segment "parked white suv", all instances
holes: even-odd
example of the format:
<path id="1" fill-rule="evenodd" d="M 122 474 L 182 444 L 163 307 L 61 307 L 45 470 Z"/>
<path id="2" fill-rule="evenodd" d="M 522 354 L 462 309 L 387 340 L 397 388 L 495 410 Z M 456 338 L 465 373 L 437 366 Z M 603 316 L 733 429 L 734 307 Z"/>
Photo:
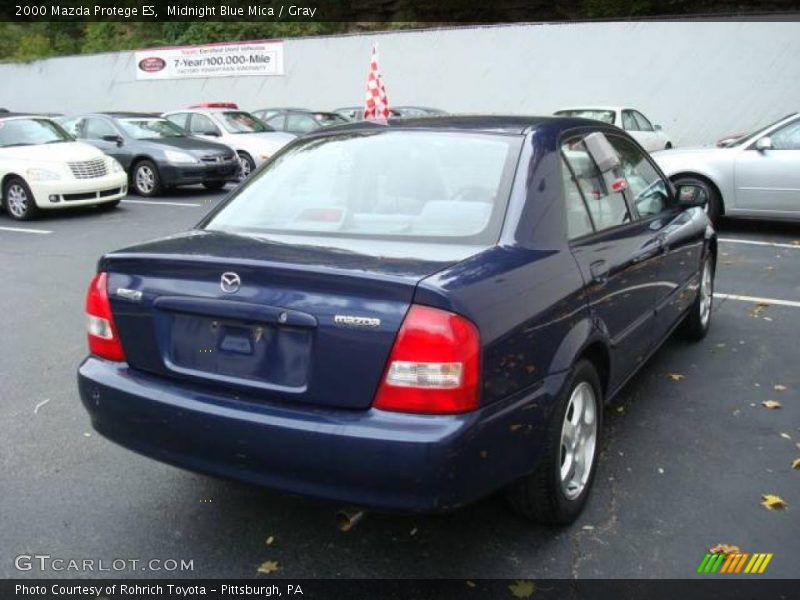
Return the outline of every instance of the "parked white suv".
<path id="1" fill-rule="evenodd" d="M 237 152 L 241 164 L 240 179 L 244 179 L 258 166 L 268 159 L 281 148 L 297 136 L 290 134 L 276 131 L 249 113 L 239 110 L 235 103 L 216 103 L 212 102 L 190 107 L 189 109 L 164 113 L 162 116 L 197 137 L 227 145 Z"/>
<path id="2" fill-rule="evenodd" d="M 592 119 L 615 125 L 623 129 L 633 137 L 648 153 L 672 148 L 673 144 L 670 137 L 659 125 L 655 125 L 639 111 L 631 108 L 621 107 L 601 107 L 593 106 L 589 107 L 568 108 L 560 109 L 553 114 L 557 116 L 566 116 Z"/>
<path id="3" fill-rule="evenodd" d="M 34 218 L 41 208 L 47 210 L 89 205 L 116 206 L 127 193 L 127 175 L 116 160 L 90 145 L 76 141 L 56 122 L 43 116 L 2 113 L 0 117 L 0 178 L 3 208 L 13 219 L 24 220 Z"/>

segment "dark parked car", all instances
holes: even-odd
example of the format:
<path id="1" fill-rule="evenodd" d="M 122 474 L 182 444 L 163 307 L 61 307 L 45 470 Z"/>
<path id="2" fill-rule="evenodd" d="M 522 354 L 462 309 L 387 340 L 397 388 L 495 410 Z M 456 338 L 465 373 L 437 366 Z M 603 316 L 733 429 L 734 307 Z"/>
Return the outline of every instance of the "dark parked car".
<path id="1" fill-rule="evenodd" d="M 621 130 L 598 122 L 574 118 L 452 117 L 353 124 L 314 133 L 293 142 L 189 232 L 106 254 L 87 294 L 89 355 L 78 369 L 80 395 L 98 433 L 150 457 L 187 468 L 359 506 L 418 511 L 449 510 L 507 487 L 513 506 L 523 514 L 548 523 L 568 523 L 578 515 L 589 493 L 601 444 L 603 407 L 677 326 L 691 338 L 703 338 L 709 326 L 717 239 L 703 209 L 702 189 L 690 185 L 675 190 L 642 148 Z"/>
<path id="2" fill-rule="evenodd" d="M 240 166 L 236 153 L 228 146 L 191 137 L 184 130 L 160 116 L 144 113 L 115 112 L 84 115 L 62 120 L 63 124 L 68 131 L 80 140 L 91 144 L 117 159 L 127 171 L 133 188 L 141 196 L 154 196 L 171 187 L 201 183 L 210 190 L 220 190 L 227 182 L 237 182 Z"/>
<path id="3" fill-rule="evenodd" d="M 441 116 L 447 115 L 446 111 L 434 108 L 414 106 L 397 106 L 392 108 L 396 115 L 400 117 L 418 117 Z"/>
<path id="4" fill-rule="evenodd" d="M 311 111 L 299 109 L 288 109 L 277 111 L 270 109 L 264 109 L 260 111 L 256 111 L 252 113 L 277 131 L 283 131 L 297 135 L 302 135 L 328 126 L 345 124 L 351 122 L 346 118 L 334 112 Z"/>

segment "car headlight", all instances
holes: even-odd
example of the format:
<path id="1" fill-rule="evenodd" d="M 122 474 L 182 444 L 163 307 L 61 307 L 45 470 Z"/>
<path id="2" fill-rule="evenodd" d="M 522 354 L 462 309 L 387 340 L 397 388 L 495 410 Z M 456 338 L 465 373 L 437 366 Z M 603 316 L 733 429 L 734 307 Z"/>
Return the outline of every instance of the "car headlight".
<path id="1" fill-rule="evenodd" d="M 116 173 L 123 172 L 124 170 L 122 166 L 117 160 L 112 157 L 109 157 L 109 162 L 110 170 L 112 173 Z"/>
<path id="2" fill-rule="evenodd" d="M 46 169 L 32 168 L 27 170 L 27 175 L 30 180 L 35 181 L 59 180 L 62 176 L 57 172 Z"/>
<path id="3" fill-rule="evenodd" d="M 165 150 L 165 157 L 168 162 L 173 163 L 194 164 L 199 163 L 199 160 L 187 153 L 183 152 L 170 150 Z"/>

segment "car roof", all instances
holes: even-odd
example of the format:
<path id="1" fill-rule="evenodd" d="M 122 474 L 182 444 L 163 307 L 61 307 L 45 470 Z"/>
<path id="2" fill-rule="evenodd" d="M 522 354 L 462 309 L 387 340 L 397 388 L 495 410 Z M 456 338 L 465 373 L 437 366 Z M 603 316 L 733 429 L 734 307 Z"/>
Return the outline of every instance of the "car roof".
<path id="1" fill-rule="evenodd" d="M 510 116 L 488 115 L 461 115 L 457 116 L 436 116 L 416 118 L 389 118 L 386 125 L 372 121 L 358 121 L 322 129 L 319 134 L 351 130 L 366 130 L 376 128 L 416 129 L 447 130 L 470 132 L 485 132 L 515 134 L 523 134 L 534 128 L 547 124 L 560 130 L 580 126 L 588 126 L 597 127 L 599 122 L 592 120 L 579 118 L 546 116 Z"/>
<path id="2" fill-rule="evenodd" d="M 593 110 L 604 110 L 613 111 L 624 110 L 629 107 L 617 106 L 586 105 L 579 105 L 581 106 L 562 107 L 553 112 L 566 111 Z"/>
<path id="3" fill-rule="evenodd" d="M 14 112 L 0 112 L 0 120 L 19 118 L 30 117 L 34 117 L 45 118 L 53 120 L 53 118 L 45 114 L 36 113 Z"/>

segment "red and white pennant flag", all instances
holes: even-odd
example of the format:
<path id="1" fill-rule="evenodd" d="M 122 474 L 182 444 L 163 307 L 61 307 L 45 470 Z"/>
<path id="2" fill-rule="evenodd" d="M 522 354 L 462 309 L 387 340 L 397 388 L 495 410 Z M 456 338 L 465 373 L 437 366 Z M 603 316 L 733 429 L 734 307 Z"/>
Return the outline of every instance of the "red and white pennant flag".
<path id="1" fill-rule="evenodd" d="M 364 115 L 364 119 L 369 120 L 373 120 L 385 123 L 390 114 L 388 100 L 386 92 L 379 69 L 378 60 L 377 43 L 373 47 L 368 76 Z"/>

